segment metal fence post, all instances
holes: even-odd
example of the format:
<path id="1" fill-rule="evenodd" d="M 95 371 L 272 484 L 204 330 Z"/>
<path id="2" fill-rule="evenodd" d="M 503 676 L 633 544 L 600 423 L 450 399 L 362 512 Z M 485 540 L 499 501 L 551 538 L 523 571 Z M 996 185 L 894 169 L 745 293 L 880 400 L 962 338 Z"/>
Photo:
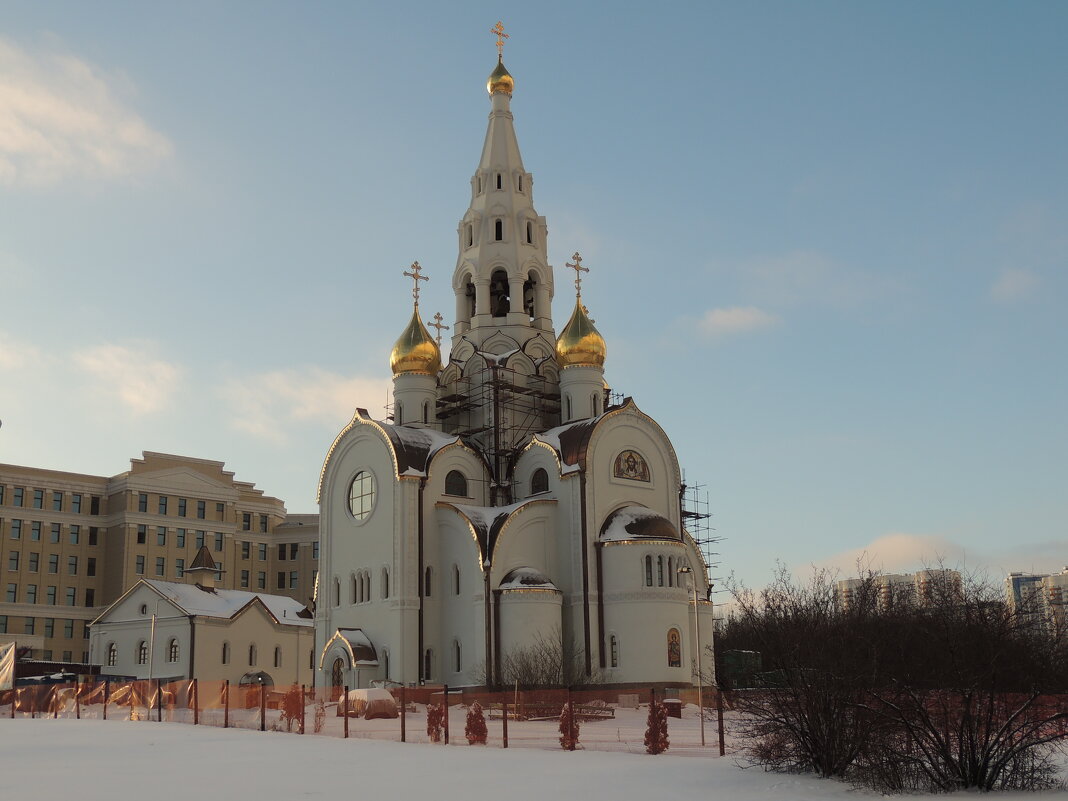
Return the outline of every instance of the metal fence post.
<path id="1" fill-rule="evenodd" d="M 567 695 L 568 721 L 569 751 L 575 751 L 575 722 L 571 688 L 568 686 Z"/>
<path id="2" fill-rule="evenodd" d="M 300 708 L 300 732 L 302 736 L 306 733 L 306 690 L 305 685 L 300 685 L 300 699 L 301 703 Z"/>
<path id="3" fill-rule="evenodd" d="M 229 690 L 230 686 L 230 681 L 226 679 L 223 689 L 224 713 L 224 724 L 223 728 L 229 728 L 229 706 L 230 694 Z"/>
<path id="4" fill-rule="evenodd" d="M 502 703 L 503 739 L 503 748 L 508 749 L 508 703 L 505 696 L 505 699 Z"/>
<path id="5" fill-rule="evenodd" d="M 75 690 L 76 719 L 80 720 L 80 686 L 76 685 Z"/>
<path id="6" fill-rule="evenodd" d="M 724 714 L 722 692 L 717 686 L 716 693 L 717 714 L 718 726 L 719 752 L 720 756 L 725 756 L 725 750 Z"/>
<path id="7" fill-rule="evenodd" d="M 449 724 L 449 700 L 448 702 L 449 690 L 447 683 L 443 688 L 444 725 L 444 744 L 448 746 L 450 733 Z"/>
<path id="8" fill-rule="evenodd" d="M 158 678 L 156 681 L 156 696 L 157 718 L 157 722 L 162 722 L 162 695 L 161 682 Z"/>
<path id="9" fill-rule="evenodd" d="M 107 720 L 107 708 L 110 697 L 110 680 L 106 678 L 105 683 L 103 705 L 103 720 Z"/>
<path id="10" fill-rule="evenodd" d="M 344 723 L 344 738 L 349 738 L 348 698 L 349 689 L 346 684 L 343 689 L 343 698 L 342 703 Z"/>
<path id="11" fill-rule="evenodd" d="M 199 725 L 199 702 L 198 683 L 197 679 L 192 679 L 192 689 L 193 709 L 194 717 L 193 721 L 194 725 Z"/>
<path id="12" fill-rule="evenodd" d="M 262 683 L 259 685 L 260 715 L 260 732 L 265 731 L 265 721 L 266 699 L 266 691 L 265 687 Z"/>
<path id="13" fill-rule="evenodd" d="M 406 742 L 406 687 L 402 686 L 400 689 L 401 711 L 401 741 L 402 743 Z"/>

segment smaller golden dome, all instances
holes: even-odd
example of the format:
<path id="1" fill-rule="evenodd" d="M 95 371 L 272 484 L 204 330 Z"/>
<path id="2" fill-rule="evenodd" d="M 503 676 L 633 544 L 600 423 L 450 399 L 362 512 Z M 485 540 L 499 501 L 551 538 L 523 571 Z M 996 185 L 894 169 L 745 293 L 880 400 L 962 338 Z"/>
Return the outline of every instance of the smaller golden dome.
<path id="1" fill-rule="evenodd" d="M 487 89 L 491 95 L 499 92 L 511 95 L 514 89 L 514 80 L 503 64 L 503 60 L 499 57 L 498 65 L 488 78 Z"/>
<path id="2" fill-rule="evenodd" d="M 419 374 L 436 375 L 442 368 L 439 348 L 420 319 L 418 306 L 416 306 L 409 324 L 394 345 L 390 358 L 390 366 L 394 375 L 411 374 Z"/>
<path id="3" fill-rule="evenodd" d="M 590 320 L 580 300 L 577 300 L 575 310 L 557 340 L 556 347 L 557 361 L 561 369 L 572 366 L 589 366 L 603 368 L 606 357 L 607 349 L 605 341 Z"/>

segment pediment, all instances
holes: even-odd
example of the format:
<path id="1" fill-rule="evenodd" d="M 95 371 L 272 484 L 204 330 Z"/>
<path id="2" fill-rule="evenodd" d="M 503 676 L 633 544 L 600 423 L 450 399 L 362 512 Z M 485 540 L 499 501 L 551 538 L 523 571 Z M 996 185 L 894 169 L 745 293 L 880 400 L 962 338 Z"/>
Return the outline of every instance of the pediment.
<path id="1" fill-rule="evenodd" d="M 217 496 L 224 495 L 236 497 L 239 493 L 231 481 L 216 480 L 196 470 L 186 467 L 173 467 L 154 471 L 142 472 L 129 476 L 128 488 L 152 491 L 158 489 L 168 495 L 206 495 Z"/>

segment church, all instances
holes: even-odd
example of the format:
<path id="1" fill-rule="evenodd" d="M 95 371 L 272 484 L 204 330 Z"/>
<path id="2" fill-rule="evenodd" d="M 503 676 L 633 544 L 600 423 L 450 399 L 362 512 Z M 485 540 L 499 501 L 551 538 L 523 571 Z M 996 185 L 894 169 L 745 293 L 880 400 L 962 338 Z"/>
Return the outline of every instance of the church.
<path id="1" fill-rule="evenodd" d="M 557 334 L 552 312 L 555 279 L 547 255 L 547 222 L 533 207 L 534 178 L 523 165 L 510 106 L 516 86 L 501 57 L 503 29 L 498 25 L 498 62 L 488 79 L 490 110 L 483 150 L 470 184 L 470 203 L 457 228 L 458 259 L 452 278 L 456 317 L 449 328 L 435 315 L 436 340 L 424 322 L 419 307 L 419 283 L 427 279 L 417 261 L 405 274 L 413 283 L 414 309 L 390 356 L 394 385 L 392 418 L 376 421 L 361 407 L 329 447 L 319 481 L 321 543 L 315 617 L 318 685 L 368 687 L 372 681 L 494 687 L 513 683 L 515 665 L 529 650 L 551 648 L 573 661 L 578 684 L 687 687 L 696 683 L 698 664 L 706 683 L 713 679 L 712 618 L 708 572 L 698 544 L 684 526 L 682 476 L 674 449 L 665 431 L 630 398 L 614 400 L 604 376 L 608 348 L 583 302 L 581 255 L 566 265 L 575 272 L 575 299 L 566 323 Z M 452 330 L 447 362 L 441 353 L 441 330 Z"/>

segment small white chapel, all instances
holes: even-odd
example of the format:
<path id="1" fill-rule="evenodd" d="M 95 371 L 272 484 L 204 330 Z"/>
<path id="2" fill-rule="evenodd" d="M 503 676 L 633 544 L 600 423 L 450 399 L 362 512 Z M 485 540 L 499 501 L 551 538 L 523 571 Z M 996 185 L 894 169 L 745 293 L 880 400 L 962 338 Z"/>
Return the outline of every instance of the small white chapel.
<path id="1" fill-rule="evenodd" d="M 321 545 L 315 620 L 317 659 L 315 684 L 366 688 L 373 681 L 498 686 L 507 682 L 510 657 L 536 644 L 559 643 L 561 653 L 574 654 L 582 681 L 601 685 L 684 687 L 713 680 L 712 619 L 708 572 L 700 547 L 684 524 L 682 474 L 671 442 L 664 430 L 629 397 L 614 399 L 604 376 L 608 348 L 583 302 L 582 276 L 589 271 L 577 252 L 567 266 L 575 272 L 575 298 L 559 334 L 552 313 L 555 277 L 547 256 L 547 222 L 533 207 L 534 180 L 521 159 L 511 108 L 516 83 L 502 62 L 503 30 L 498 22 L 498 62 L 487 83 L 490 109 L 485 141 L 470 187 L 470 203 L 457 228 L 458 257 L 452 279 L 456 316 L 449 327 L 436 315 L 429 331 L 418 305 L 423 269 L 416 261 L 405 274 L 413 283 L 414 309 L 390 356 L 394 387 L 392 418 L 376 421 L 361 407 L 328 449 L 319 482 Z M 451 330 L 447 359 L 442 352 L 441 331 Z"/>

